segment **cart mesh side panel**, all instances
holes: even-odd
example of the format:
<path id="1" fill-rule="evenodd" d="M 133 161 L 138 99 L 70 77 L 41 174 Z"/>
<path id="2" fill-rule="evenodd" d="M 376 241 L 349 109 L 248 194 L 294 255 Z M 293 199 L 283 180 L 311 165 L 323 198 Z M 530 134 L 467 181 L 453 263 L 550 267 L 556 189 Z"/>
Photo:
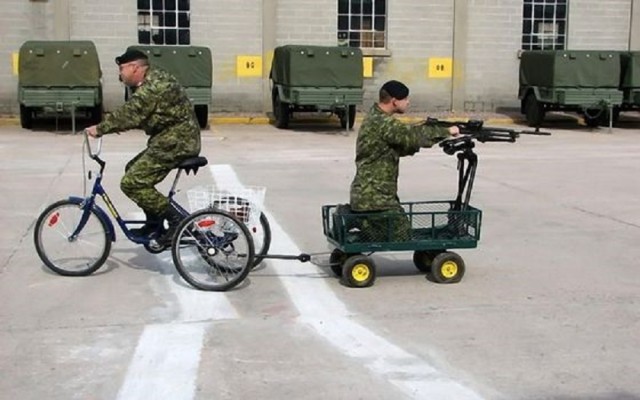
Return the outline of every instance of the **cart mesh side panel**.
<path id="1" fill-rule="evenodd" d="M 401 203 L 406 213 L 383 212 L 354 213 L 346 205 L 328 206 L 323 206 L 323 219 L 325 235 L 337 244 L 346 246 L 360 244 L 386 244 L 388 250 L 395 250 L 394 245 L 405 244 L 412 244 L 422 248 L 441 248 L 474 247 L 480 235 L 481 211 L 470 206 L 465 210 L 453 210 L 453 201 L 434 201 L 432 202 L 421 202 Z"/>

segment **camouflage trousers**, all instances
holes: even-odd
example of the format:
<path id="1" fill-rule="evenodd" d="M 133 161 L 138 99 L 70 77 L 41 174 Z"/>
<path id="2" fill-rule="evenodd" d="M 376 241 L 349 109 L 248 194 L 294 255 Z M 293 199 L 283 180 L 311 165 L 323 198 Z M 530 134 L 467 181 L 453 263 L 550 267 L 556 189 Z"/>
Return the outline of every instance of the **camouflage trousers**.
<path id="1" fill-rule="evenodd" d="M 399 242 L 411 240 L 411 227 L 409 219 L 401 205 L 397 204 L 396 206 L 390 209 L 373 213 L 367 211 L 367 215 L 360 220 L 360 227 L 362 234 L 366 239 L 366 241 L 375 242 Z"/>
<path id="2" fill-rule="evenodd" d="M 169 203 L 168 198 L 157 190 L 155 186 L 166 178 L 169 173 L 179 165 L 179 163 L 188 157 L 182 156 L 172 158 L 166 154 L 148 147 L 127 163 L 125 169 L 125 173 L 121 180 L 120 187 L 123 193 L 127 196 L 148 214 L 159 216 L 165 215 L 169 207 Z"/>

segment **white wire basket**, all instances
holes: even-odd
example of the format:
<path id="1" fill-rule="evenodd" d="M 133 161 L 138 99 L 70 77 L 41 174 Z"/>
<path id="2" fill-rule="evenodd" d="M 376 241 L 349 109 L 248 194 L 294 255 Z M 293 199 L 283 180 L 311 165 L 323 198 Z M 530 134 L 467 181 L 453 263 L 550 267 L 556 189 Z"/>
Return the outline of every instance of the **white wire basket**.
<path id="1" fill-rule="evenodd" d="M 259 220 L 263 209 L 266 187 L 258 186 L 227 187 L 221 188 L 213 185 L 208 185 L 204 186 L 199 186 L 188 190 L 187 195 L 190 208 L 192 213 L 207 208 L 214 208 L 229 212 L 234 215 L 245 224 L 250 226 L 259 224 Z"/>

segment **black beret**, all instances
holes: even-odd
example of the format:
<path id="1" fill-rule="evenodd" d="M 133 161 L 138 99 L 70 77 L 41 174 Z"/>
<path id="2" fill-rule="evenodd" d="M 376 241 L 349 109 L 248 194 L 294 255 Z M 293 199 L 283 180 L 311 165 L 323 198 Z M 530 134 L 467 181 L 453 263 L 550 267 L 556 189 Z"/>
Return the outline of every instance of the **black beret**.
<path id="1" fill-rule="evenodd" d="M 383 85 L 380 89 L 385 91 L 393 98 L 400 100 L 407 98 L 409 94 L 409 88 L 401 82 L 394 80 L 390 80 Z"/>
<path id="2" fill-rule="evenodd" d="M 146 60 L 148 59 L 147 55 L 143 52 L 138 50 L 130 49 L 120 56 L 115 58 L 115 61 L 117 65 L 125 64 L 133 61 L 140 60 Z"/>

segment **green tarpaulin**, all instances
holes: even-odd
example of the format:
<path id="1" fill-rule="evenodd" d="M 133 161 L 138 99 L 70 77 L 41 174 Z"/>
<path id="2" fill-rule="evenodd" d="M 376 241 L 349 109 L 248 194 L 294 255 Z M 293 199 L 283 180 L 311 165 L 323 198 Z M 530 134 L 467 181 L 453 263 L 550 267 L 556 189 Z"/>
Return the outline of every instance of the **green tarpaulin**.
<path id="1" fill-rule="evenodd" d="M 363 88 L 363 72 L 362 53 L 359 48 L 297 45 L 288 45 L 275 48 L 270 77 L 274 83 L 290 86 L 303 87 L 324 87 Z"/>
<path id="2" fill-rule="evenodd" d="M 131 46 L 127 49 L 136 49 L 144 52 L 148 55 L 151 65 L 158 66 L 174 75 L 183 87 L 212 87 L 212 58 L 210 48 L 199 46 Z"/>
<path id="3" fill-rule="evenodd" d="M 21 47 L 19 53 L 19 84 L 23 87 L 100 87 L 101 71 L 97 51 L 92 41 L 27 41 Z"/>
<path id="4" fill-rule="evenodd" d="M 554 51 L 526 51 L 521 54 L 520 67 L 520 86 L 526 86 L 576 88 L 619 88 L 621 68 L 620 61 L 621 53 L 613 51 L 585 51 L 556 50 Z"/>
<path id="5" fill-rule="evenodd" d="M 621 87 L 626 89 L 627 88 L 640 88 L 640 52 L 630 52 L 622 54 L 623 60 L 623 75 Z"/>

